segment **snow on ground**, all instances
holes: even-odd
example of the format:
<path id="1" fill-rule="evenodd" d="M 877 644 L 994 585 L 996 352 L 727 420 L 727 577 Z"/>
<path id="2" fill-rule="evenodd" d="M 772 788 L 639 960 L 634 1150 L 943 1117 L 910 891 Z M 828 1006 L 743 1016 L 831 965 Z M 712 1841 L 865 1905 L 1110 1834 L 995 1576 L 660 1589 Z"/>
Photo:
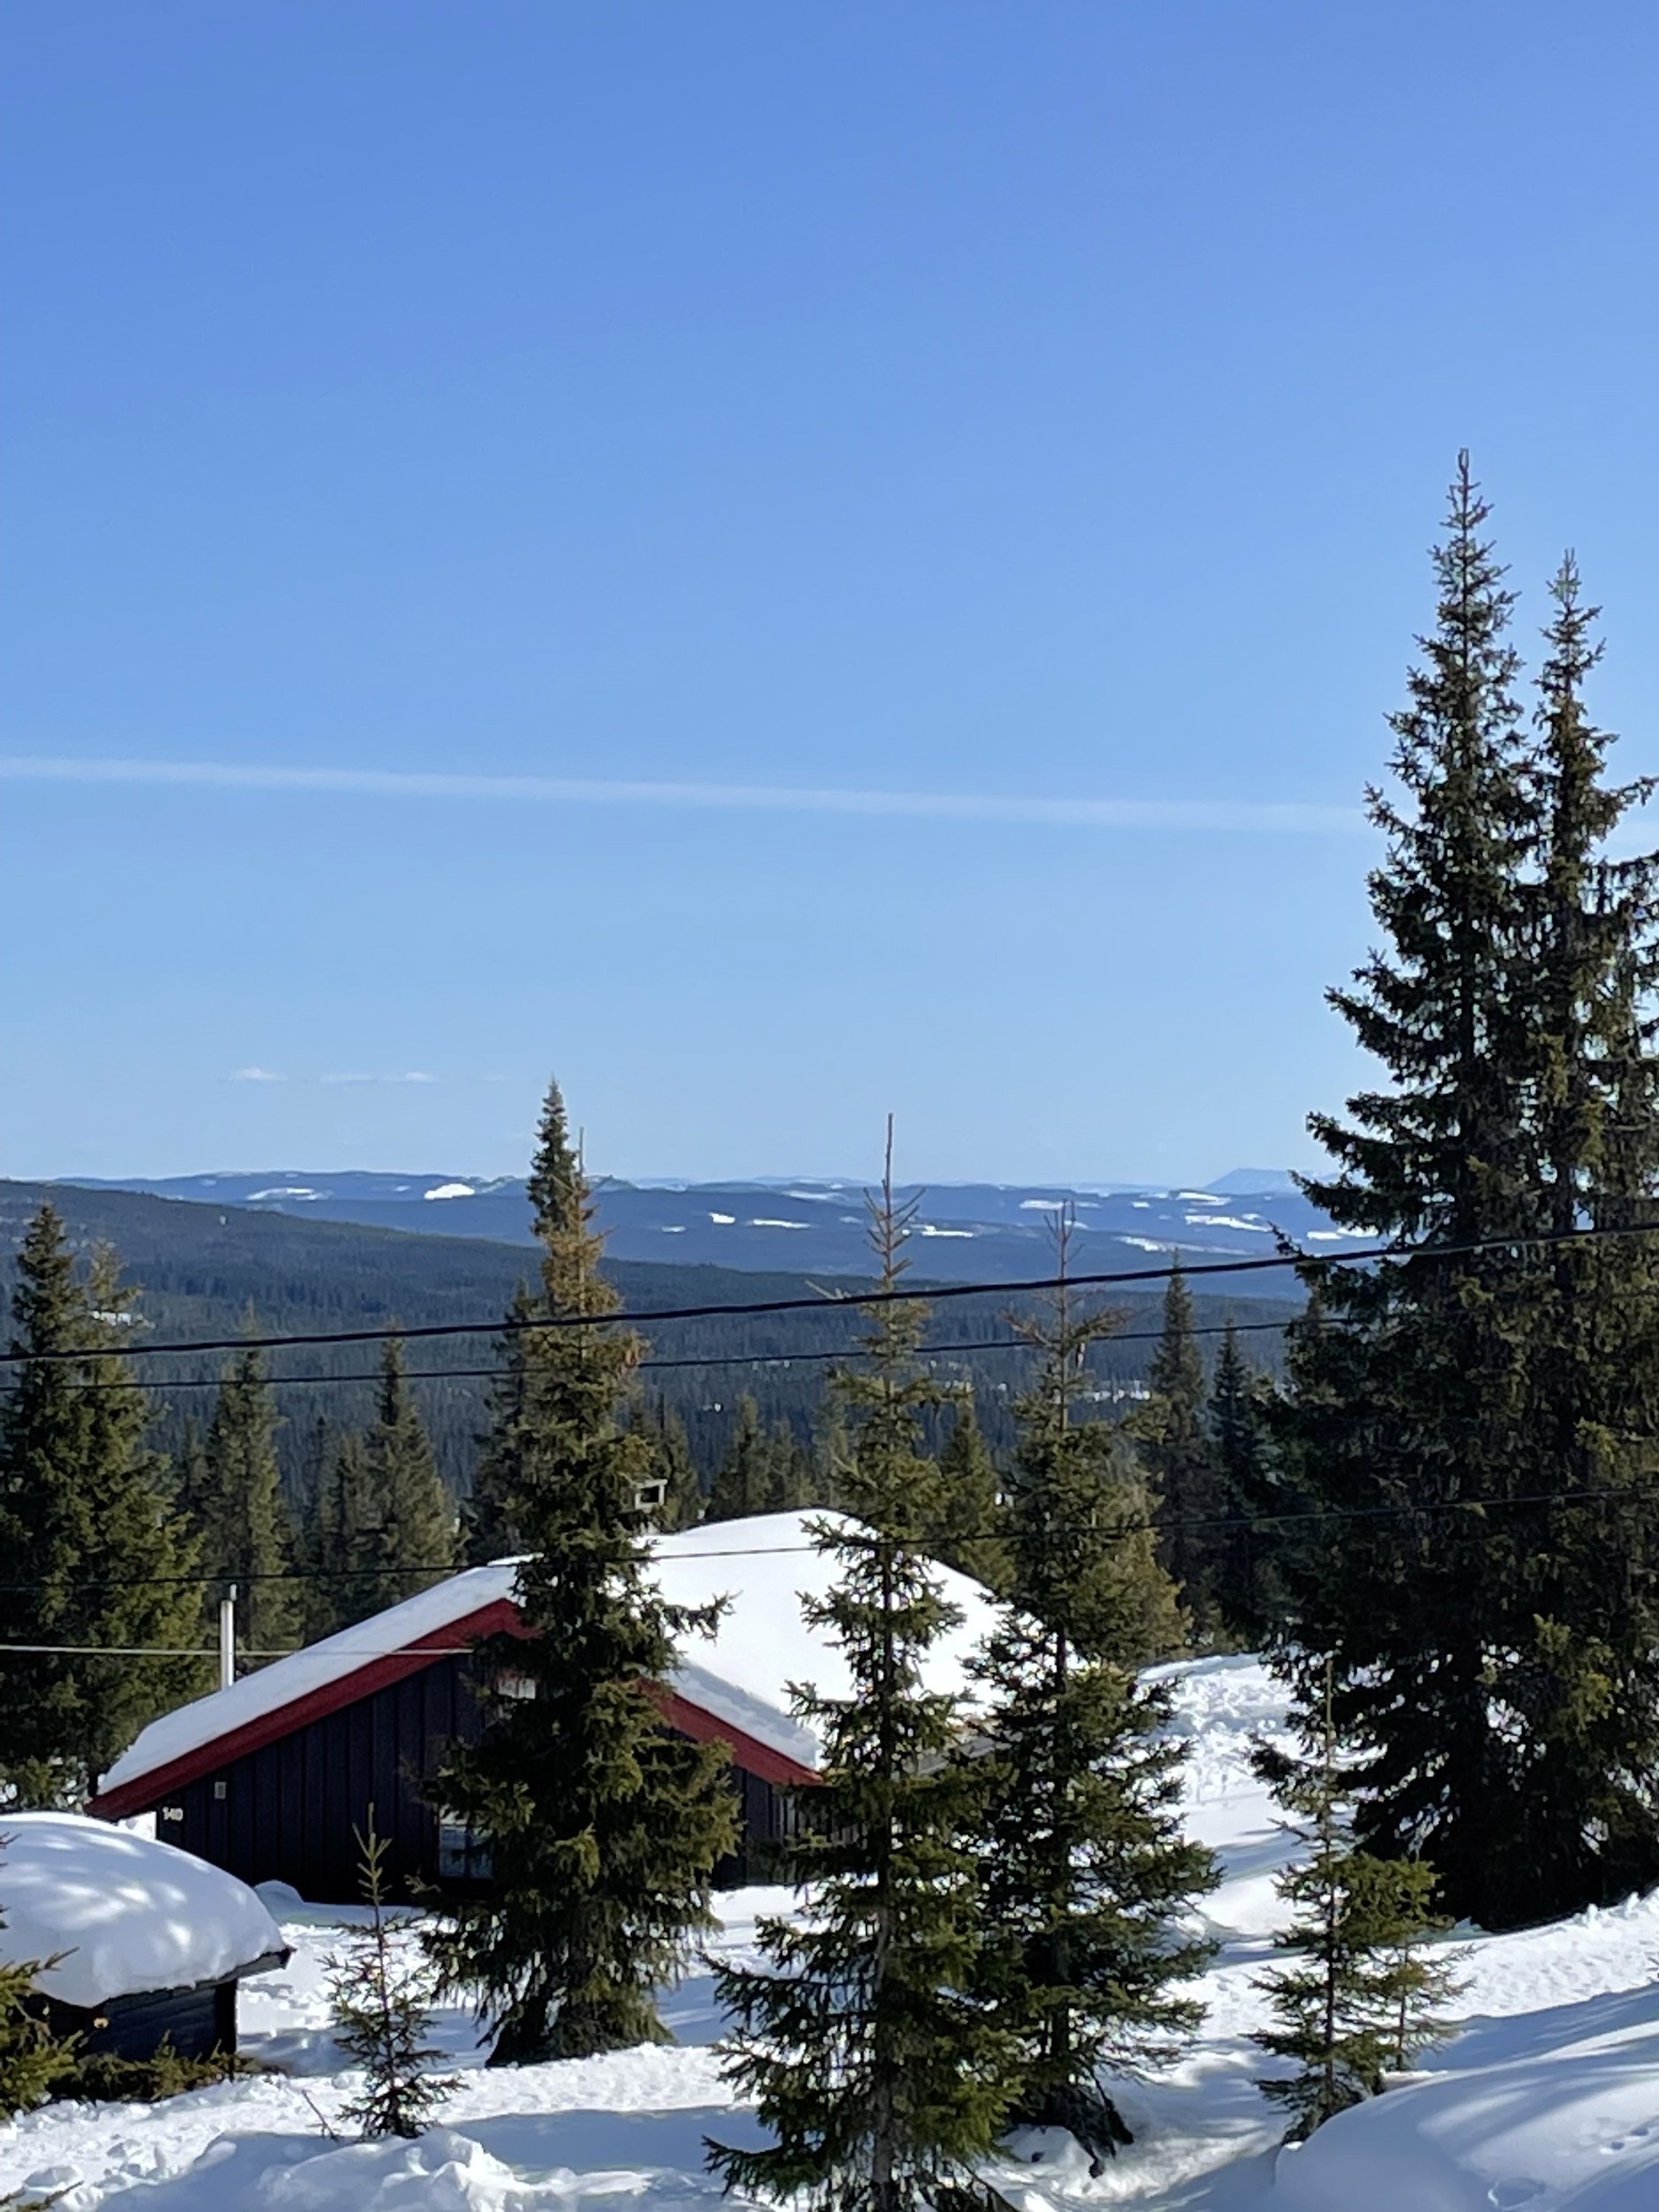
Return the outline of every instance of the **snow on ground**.
<path id="1" fill-rule="evenodd" d="M 219 1980 L 284 1946 L 278 1928 L 257 1895 L 237 1878 L 181 1849 L 81 1815 L 23 1812 L 5 1814 L 0 1832 L 0 1964 L 55 1961 L 34 1976 L 35 1987 L 66 2004 L 88 2008 L 123 1996 Z"/>
<path id="2" fill-rule="evenodd" d="M 1659 2197 L 1659 1895 L 1549 1927 L 1491 1938 L 1465 1935 L 1464 2029 L 1421 2073 L 1290 2150 L 1254 2083 L 1263 2060 L 1247 2038 L 1263 2013 L 1251 1981 L 1269 1954 L 1277 1913 L 1271 1884 L 1287 1847 L 1247 1759 L 1252 1735 L 1283 1728 L 1280 1694 L 1253 1661 L 1214 1659 L 1170 1668 L 1175 1729 L 1188 1743 L 1187 1803 L 1190 1829 L 1219 1855 L 1224 1878 L 1201 1911 L 1221 1948 L 1202 1986 L 1208 2018 L 1195 2047 L 1158 2078 L 1125 2085 L 1119 2098 L 1137 2140 L 1096 2179 L 1069 2138 L 1025 2134 L 992 2176 L 1020 2212 L 1119 2206 L 1202 2212 L 1653 2212 Z M 703 2136 L 754 2141 L 753 2118 L 732 2108 L 711 2045 L 720 2028 L 707 1970 L 664 1998 L 676 2044 L 534 2068 L 486 2070 L 464 2012 L 441 2013 L 435 2038 L 462 2084 L 417 2144 L 334 2142 L 326 2133 L 353 2088 L 328 2032 L 323 1956 L 357 1911 L 310 1906 L 272 1885 L 263 1893 L 294 1952 L 287 1968 L 242 1985 L 244 2047 L 274 2070 L 154 2106 L 47 2107 L 0 2131 L 0 2188 L 63 2189 L 60 2212 L 714 2212 L 720 2195 L 702 2167 Z M 750 1954 L 756 1914 L 791 1908 L 788 1892 L 748 1890 L 724 1899 L 718 1957 Z"/>

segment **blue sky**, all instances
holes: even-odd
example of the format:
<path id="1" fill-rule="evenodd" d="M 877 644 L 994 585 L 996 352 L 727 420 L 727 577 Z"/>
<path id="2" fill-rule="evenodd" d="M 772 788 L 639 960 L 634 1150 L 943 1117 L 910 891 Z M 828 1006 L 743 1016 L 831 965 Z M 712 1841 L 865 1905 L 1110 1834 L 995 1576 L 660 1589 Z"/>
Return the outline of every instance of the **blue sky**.
<path id="1" fill-rule="evenodd" d="M 14 0 L 4 19 L 0 698 L 1 1173 L 159 1173 L 244 1166 L 517 1168 L 547 1070 L 559 1071 L 598 1168 L 624 1174 L 867 1172 L 890 1106 L 916 1176 L 1160 1181 L 1310 1157 L 1302 1122 L 1361 1072 L 1323 993 L 1365 949 L 1367 836 L 1352 820 L 1430 601 L 1425 555 L 1458 446 L 1472 446 L 1532 629 L 1554 559 L 1573 544 L 1611 641 L 1596 704 L 1635 770 L 1654 768 L 1659 12 L 1640 4 L 903 2 L 449 0 Z"/>

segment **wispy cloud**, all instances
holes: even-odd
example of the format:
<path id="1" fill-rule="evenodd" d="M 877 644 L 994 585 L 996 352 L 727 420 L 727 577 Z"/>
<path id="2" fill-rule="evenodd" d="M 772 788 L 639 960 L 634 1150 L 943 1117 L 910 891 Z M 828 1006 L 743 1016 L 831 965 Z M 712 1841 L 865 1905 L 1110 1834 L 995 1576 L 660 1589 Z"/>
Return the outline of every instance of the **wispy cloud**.
<path id="1" fill-rule="evenodd" d="M 47 783 L 189 787 L 401 799 L 474 800 L 886 817 L 1148 830 L 1349 834 L 1367 828 L 1361 809 L 1294 802 L 1043 797 L 754 784 L 606 780 L 49 755 L 0 756 L 0 779 Z"/>
<path id="2" fill-rule="evenodd" d="M 439 1081 L 436 1076 L 424 1071 L 414 1070 L 395 1073 L 349 1072 L 332 1072 L 322 1074 L 318 1079 L 321 1084 L 333 1085 L 390 1084 L 432 1084 Z"/>
<path id="3" fill-rule="evenodd" d="M 227 1080 L 238 1083 L 267 1084 L 295 1082 L 337 1085 L 390 1084 L 402 1085 L 432 1085 L 441 1080 L 438 1076 L 423 1070 L 387 1072 L 354 1071 L 333 1072 L 293 1077 L 254 1065 L 232 1070 Z"/>

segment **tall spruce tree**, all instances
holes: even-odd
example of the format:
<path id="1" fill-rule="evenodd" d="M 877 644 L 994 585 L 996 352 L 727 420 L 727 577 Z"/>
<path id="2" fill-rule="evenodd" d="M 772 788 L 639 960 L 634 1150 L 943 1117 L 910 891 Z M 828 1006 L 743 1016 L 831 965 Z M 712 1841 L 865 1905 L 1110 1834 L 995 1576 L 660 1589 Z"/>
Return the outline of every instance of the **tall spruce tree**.
<path id="1" fill-rule="evenodd" d="M 1659 1872 L 1659 1833 L 1648 1777 L 1659 1747 L 1652 1520 L 1637 1478 L 1655 1448 L 1655 1256 L 1636 1236 L 1565 1251 L 1528 1241 L 1562 1228 L 1651 1219 L 1655 1164 L 1655 1069 L 1645 1001 L 1653 973 L 1652 863 L 1610 864 L 1603 842 L 1636 793 L 1604 784 L 1605 739 L 1588 725 L 1580 694 L 1594 653 L 1571 572 L 1560 578 L 1535 731 L 1524 728 L 1507 632 L 1513 600 L 1483 532 L 1489 513 L 1461 457 L 1437 565 L 1438 615 L 1394 725 L 1400 804 L 1372 792 L 1370 810 L 1386 843 L 1370 891 L 1385 943 L 1332 1000 L 1390 1080 L 1310 1124 L 1337 1165 L 1308 1189 L 1343 1227 L 1412 1243 L 1413 1256 L 1377 1266 L 1322 1268 L 1320 1308 L 1290 1338 L 1295 1403 L 1286 1464 L 1311 1506 L 1334 1509 L 1284 1554 L 1291 1586 L 1286 1659 L 1307 1698 L 1326 1656 L 1334 1660 L 1336 1727 L 1359 1754 L 1357 1833 L 1368 1848 L 1433 1857 L 1453 1912 L 1505 1925 L 1618 1894 Z M 1585 1488 L 1630 1489 L 1631 1499 L 1588 1511 L 1569 1496 Z"/>
<path id="2" fill-rule="evenodd" d="M 1025 1326 L 1041 1355 L 1038 1376 L 1017 1406 L 1019 1429 L 1010 1486 L 1010 1594 L 981 1658 L 984 1751 L 970 1764 L 981 1796 L 985 1937 L 980 1984 L 1020 2048 L 1017 2120 L 1070 2128 L 1099 2160 L 1130 2136 L 1105 2086 L 1107 2072 L 1166 2050 L 1202 2013 L 1178 1988 L 1205 1964 L 1210 1949 L 1179 1931 L 1179 1916 L 1215 1879 L 1207 1854 L 1182 1838 L 1176 1805 L 1182 1750 L 1167 1731 L 1169 1693 L 1137 1679 L 1137 1662 L 1170 1646 L 1180 1632 L 1173 1590 L 1155 1556 L 1146 1486 L 1134 1457 L 1111 1424 L 1078 1419 L 1090 1346 L 1121 1326 L 1120 1316 L 1081 1308 L 1067 1283 L 1069 1224 L 1061 1219 L 1053 1316 Z"/>
<path id="3" fill-rule="evenodd" d="M 936 1506 L 936 1467 L 923 1453 L 923 1418 L 938 1396 L 919 1358 L 924 1309 L 910 1302 L 882 1306 L 864 1340 L 865 1368 L 837 1376 L 851 1436 L 843 1491 L 860 1526 L 823 1524 L 817 1541 L 837 1561 L 837 1580 L 824 1601 L 802 1601 L 807 1617 L 837 1644 L 852 1683 L 846 1698 L 798 1697 L 798 1710 L 821 1736 L 821 1783 L 802 1803 L 805 1832 L 787 1848 L 787 1874 L 812 1886 L 812 1908 L 801 1921 L 765 1920 L 758 1934 L 766 1965 L 724 1970 L 716 1986 L 733 2023 L 726 2041 L 727 2077 L 754 2101 L 774 2141 L 760 2150 L 710 2144 L 709 2161 L 732 2187 L 843 2212 L 906 2212 L 934 2202 L 994 2143 L 1011 2091 L 1010 2042 L 974 1993 L 979 1942 L 976 1873 L 963 1833 L 972 1792 L 956 1750 L 957 1702 L 923 1687 L 927 1653 L 957 1618 L 922 1547 Z M 871 1203 L 871 1234 L 884 1290 L 899 1286 L 913 1209 L 894 1200 L 890 1123 L 882 1193 Z"/>
<path id="4" fill-rule="evenodd" d="M 1195 1332 L 1191 1296 L 1177 1257 L 1166 1284 L 1160 1337 L 1148 1369 L 1148 1401 L 1137 1415 L 1136 1427 L 1143 1437 L 1154 1491 L 1160 1501 L 1161 1555 L 1190 1618 L 1193 1638 L 1202 1644 L 1211 1639 L 1219 1623 L 1215 1591 L 1218 1512 L 1221 1489 L 1205 1416 L 1206 1394 L 1203 1362 Z"/>
<path id="5" fill-rule="evenodd" d="M 1659 1872 L 1659 1837 L 1651 1777 L 1659 1768 L 1659 1515 L 1648 1493 L 1659 1442 L 1659 1237 L 1633 1234 L 1567 1242 L 1579 1225 L 1621 1232 L 1659 1222 L 1659 1059 L 1654 1054 L 1659 863 L 1652 854 L 1611 860 L 1605 844 L 1628 809 L 1651 796 L 1651 778 L 1618 787 L 1606 777 L 1609 737 L 1588 720 L 1583 693 L 1601 651 L 1570 555 L 1554 576 L 1528 776 L 1538 849 L 1528 891 L 1524 985 L 1515 998 L 1518 1055 L 1535 1097 L 1538 1174 L 1544 1223 L 1562 1241 L 1533 1255 L 1535 1305 L 1527 1317 L 1527 1435 L 1537 1446 L 1531 1490 L 1558 1491 L 1564 1502 L 1513 1515 L 1519 1661 L 1503 1687 L 1504 1704 L 1526 1735 L 1531 1758 L 1515 1795 L 1518 1826 L 1508 1847 L 1530 1863 L 1537 1903 L 1552 1911 L 1622 1895 Z M 1598 1495 L 1591 1507 L 1571 1503 L 1573 1492 Z"/>
<path id="6" fill-rule="evenodd" d="M 0 1414 L 0 1550 L 13 1589 L 4 1605 L 0 1642 L 94 1647 L 85 1651 L 12 1653 L 6 1658 L 0 1721 L 0 1780 L 21 1804 L 78 1804 L 146 1721 L 207 1686 L 202 1664 L 174 1654 L 199 1645 L 194 1547 L 173 1501 L 167 1466 L 144 1443 L 151 1409 L 120 1349 L 134 1338 L 136 1291 L 122 1284 L 114 1254 L 96 1251 L 85 1275 L 77 1271 L 58 1215 L 47 1204 L 32 1219 L 19 1254 L 10 1349 L 17 1361 Z"/>
<path id="7" fill-rule="evenodd" d="M 275 1441 L 280 1421 L 260 1348 L 251 1344 L 229 1361 L 221 1376 L 204 1451 L 205 1488 L 200 1518 L 201 1564 L 210 1581 L 206 1603 L 214 1615 L 229 1585 L 236 1585 L 238 1638 L 256 1666 L 297 1644 L 304 1631 L 304 1609 L 299 1585 L 290 1578 L 296 1562 L 295 1533 L 282 1482 Z"/>
<path id="8" fill-rule="evenodd" d="M 666 2037 L 654 1991 L 682 1968 L 714 1923 L 709 1902 L 711 1871 L 736 1841 L 736 1817 L 724 1746 L 691 1743 L 664 1726 L 650 1687 L 673 1672 L 679 1639 L 704 1618 L 666 1604 L 655 1586 L 637 1489 L 649 1464 L 641 1437 L 619 1421 L 642 1348 L 636 1335 L 608 1323 L 618 1297 L 602 1275 L 589 1194 L 556 1084 L 544 1102 L 529 1190 L 543 1256 L 534 1315 L 557 1325 L 518 1332 L 516 1386 L 498 1402 L 498 1417 L 511 1426 L 494 1463 L 513 1471 L 499 1501 L 528 1550 L 514 1590 L 525 1637 L 489 1638 L 477 1649 L 487 1721 L 477 1744 L 454 1750 L 433 1785 L 434 1798 L 469 1826 L 491 1856 L 492 1894 L 460 1901 L 432 1946 L 447 1985 L 473 1992 L 493 2033 L 492 2065 L 586 2055 Z"/>

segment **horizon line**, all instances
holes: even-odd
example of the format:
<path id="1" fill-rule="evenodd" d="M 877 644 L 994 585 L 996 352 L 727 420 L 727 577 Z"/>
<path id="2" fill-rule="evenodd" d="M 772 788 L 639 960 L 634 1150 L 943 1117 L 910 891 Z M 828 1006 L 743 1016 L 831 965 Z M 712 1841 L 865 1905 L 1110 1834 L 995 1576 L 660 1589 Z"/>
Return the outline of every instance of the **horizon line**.
<path id="1" fill-rule="evenodd" d="M 1370 828 L 1363 809 L 1300 802 L 1112 799 L 602 779 L 102 757 L 0 754 L 0 779 L 28 782 L 326 793 L 371 798 L 461 799 L 806 814 L 1005 822 L 1089 828 L 1331 835 L 1350 835 Z"/>

